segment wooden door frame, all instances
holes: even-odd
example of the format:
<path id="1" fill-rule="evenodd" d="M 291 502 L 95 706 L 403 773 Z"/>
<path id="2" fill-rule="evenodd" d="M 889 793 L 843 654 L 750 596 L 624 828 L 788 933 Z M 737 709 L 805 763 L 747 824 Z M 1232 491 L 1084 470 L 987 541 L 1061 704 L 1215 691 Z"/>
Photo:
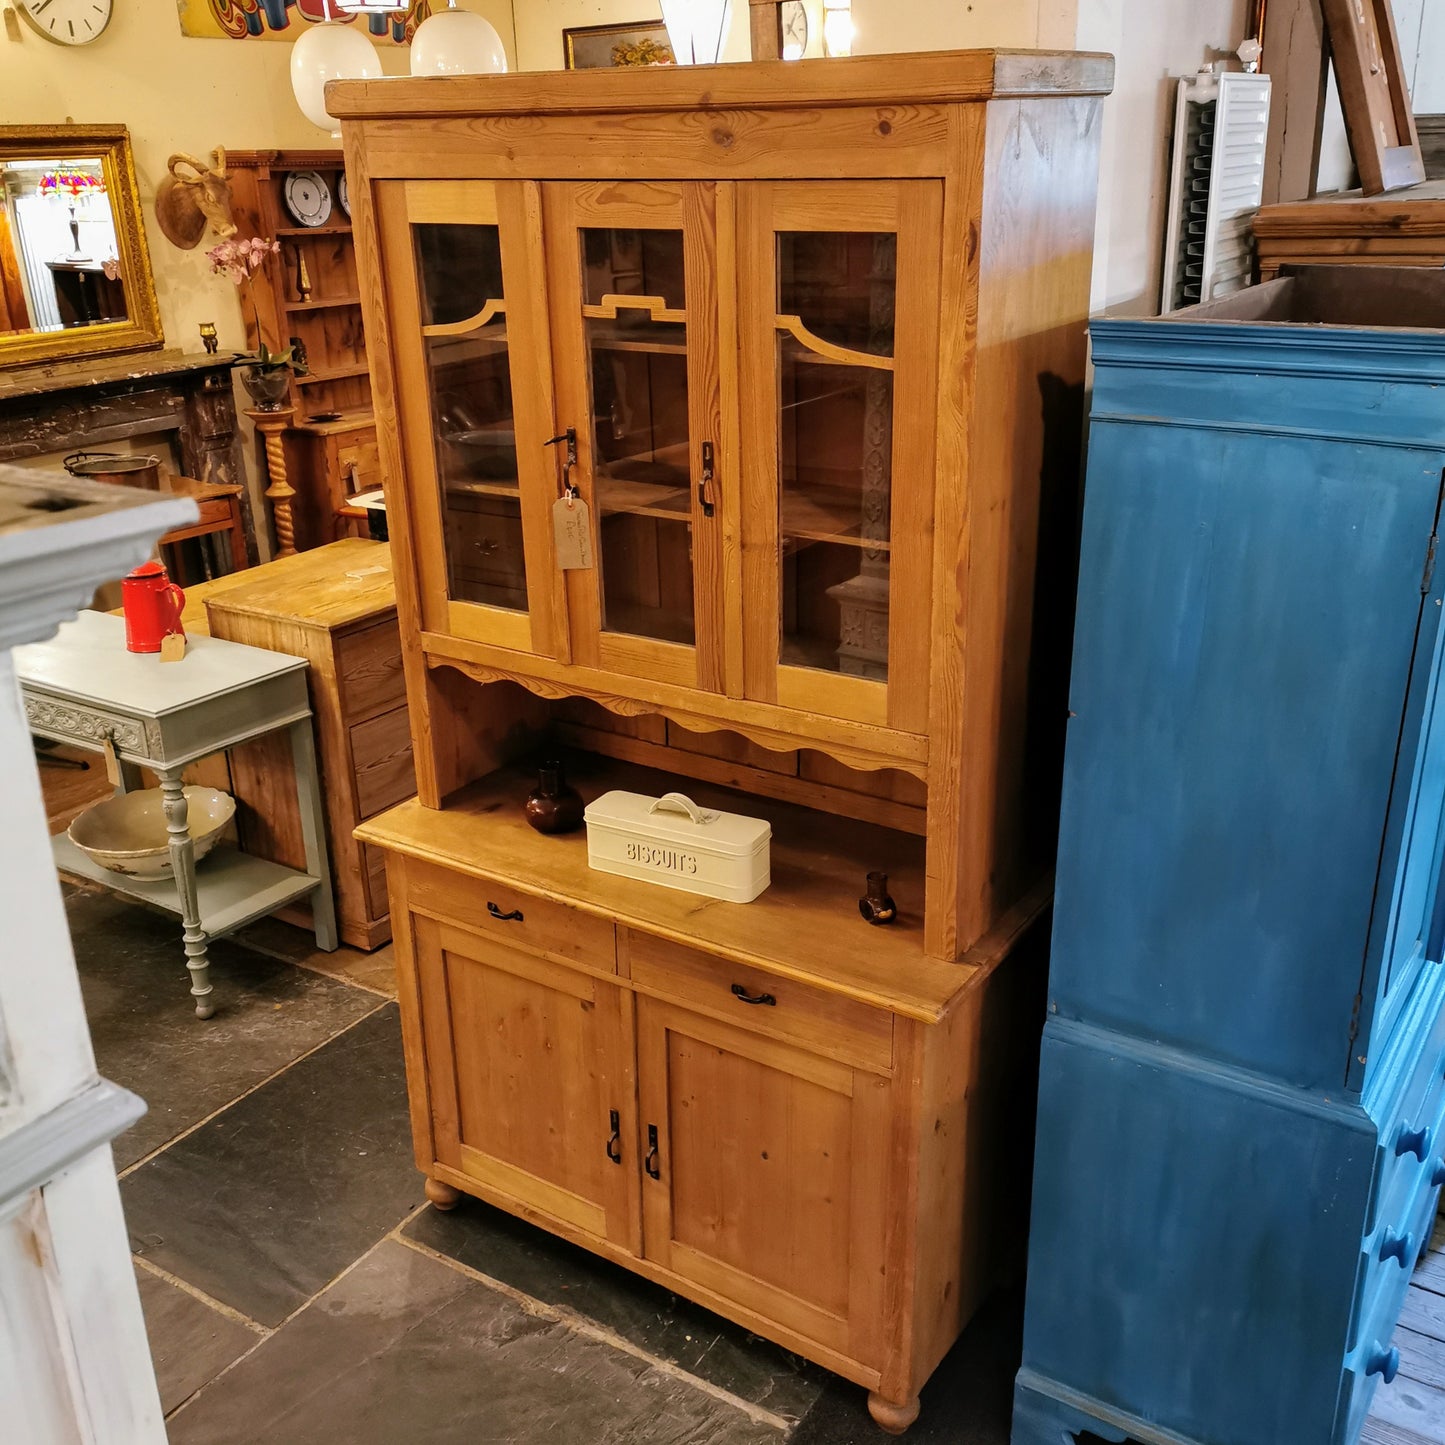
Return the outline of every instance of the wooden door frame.
<path id="1" fill-rule="evenodd" d="M 751 699 L 921 735 L 928 731 L 928 686 L 931 637 L 934 483 L 937 451 L 932 428 L 911 424 L 901 396 L 931 400 L 936 392 L 939 336 L 938 295 L 941 273 L 943 186 L 938 180 L 748 181 L 738 183 L 738 269 L 741 414 L 774 419 L 778 411 L 776 233 L 786 231 L 859 231 L 897 234 L 892 446 L 890 463 L 889 681 L 885 683 L 781 663 L 781 532 L 778 434 L 775 425 L 755 427 L 743 456 L 742 586 L 749 605 L 743 616 L 746 695 Z"/>
<path id="2" fill-rule="evenodd" d="M 721 393 L 722 351 L 719 324 L 719 256 L 715 182 L 553 181 L 541 185 L 547 240 L 547 280 L 555 374 L 554 435 L 576 430 L 578 463 L 573 480 L 592 513 L 594 566 L 567 573 L 572 654 L 580 664 L 625 676 L 636 676 L 703 691 L 723 692 L 725 639 L 724 594 L 725 539 L 731 505 L 721 480 L 728 474 Z M 684 239 L 689 433 L 689 479 L 695 647 L 603 630 L 601 524 L 596 505 L 591 389 L 582 309 L 583 281 L 577 232 L 590 227 L 681 231 Z M 704 442 L 714 444 L 716 515 L 706 518 L 697 489 Z"/>
<path id="3" fill-rule="evenodd" d="M 631 993 L 607 978 L 518 949 L 503 947 L 469 930 L 426 915 L 411 914 L 426 1066 L 432 1142 L 437 1162 L 476 1192 L 501 1198 L 516 1214 L 544 1217 L 638 1255 L 641 1251 L 638 1134 L 634 1069 L 635 1045 Z M 594 1202 L 467 1146 L 461 1138 L 458 1083 L 446 959 L 449 953 L 548 989 L 569 994 L 591 1007 L 598 1029 L 598 1055 L 594 1068 L 607 1104 L 619 1113 L 620 1163 L 602 1172 L 602 1198 Z M 606 1149 L 606 1120 L 598 1119 L 596 1138 L 575 1140 L 576 1149 Z"/>
<path id="4" fill-rule="evenodd" d="M 888 1153 L 879 1143 L 892 1137 L 892 1086 L 886 1079 L 647 995 L 637 995 L 635 1027 L 639 1142 L 645 1152 L 649 1125 L 658 1130 L 657 1177 L 642 1180 L 642 1258 L 703 1289 L 732 1300 L 825 1349 L 880 1370 L 890 1349 L 885 1270 L 889 1198 Z M 672 1203 L 672 1160 L 667 1036 L 673 1032 L 847 1096 L 852 1102 L 850 1128 L 855 1187 L 852 1196 L 848 1308 L 839 1317 L 741 1270 L 675 1242 Z"/>
<path id="5" fill-rule="evenodd" d="M 477 180 L 382 180 L 373 184 L 391 330 L 402 372 L 418 379 L 397 389 L 397 422 L 408 481 L 404 500 L 416 557 L 422 628 L 568 661 L 565 601 L 553 559 L 550 516 L 551 464 L 542 447 L 552 414 L 550 349 L 547 345 L 539 188 L 536 182 Z M 495 226 L 499 234 L 507 325 L 528 336 L 526 349 L 508 344 L 528 608 L 525 612 L 450 599 L 435 425 L 429 389 L 419 380 L 427 375 L 419 284 L 413 259 L 412 226 L 432 223 Z"/>

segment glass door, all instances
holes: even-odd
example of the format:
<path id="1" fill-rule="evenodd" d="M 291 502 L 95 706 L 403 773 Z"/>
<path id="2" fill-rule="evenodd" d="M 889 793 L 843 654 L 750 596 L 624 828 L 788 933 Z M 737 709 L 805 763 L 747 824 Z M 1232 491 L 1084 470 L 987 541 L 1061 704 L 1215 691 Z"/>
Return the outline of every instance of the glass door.
<path id="1" fill-rule="evenodd" d="M 568 572 L 574 660 L 584 665 L 691 687 L 722 689 L 722 530 L 731 508 L 720 434 L 713 185 L 638 183 L 547 184 L 544 197 L 555 358 L 556 433 L 575 445 L 576 464 L 570 479 L 577 501 L 589 509 L 593 565 Z"/>
<path id="2" fill-rule="evenodd" d="M 529 182 L 407 181 L 378 184 L 378 207 L 397 369 L 394 383 L 409 485 L 402 525 L 411 526 L 424 627 L 515 650 L 567 656 L 562 588 L 552 563 L 550 505 L 556 469 L 540 447 L 549 434 L 551 408 L 538 188 Z M 518 334 L 529 341 L 525 354 L 511 345 Z M 528 359 L 540 347 L 541 365 Z"/>
<path id="3" fill-rule="evenodd" d="M 752 183 L 739 187 L 739 264 L 741 387 L 744 430 L 743 564 L 746 690 L 749 698 L 920 734 L 926 730 L 932 570 L 931 546 L 941 194 L 937 181 Z"/>

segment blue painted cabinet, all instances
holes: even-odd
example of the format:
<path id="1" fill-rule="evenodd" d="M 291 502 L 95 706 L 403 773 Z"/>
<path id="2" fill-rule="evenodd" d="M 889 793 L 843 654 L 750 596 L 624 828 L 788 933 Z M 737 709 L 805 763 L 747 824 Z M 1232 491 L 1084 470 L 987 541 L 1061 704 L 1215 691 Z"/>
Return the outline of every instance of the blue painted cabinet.
<path id="1" fill-rule="evenodd" d="M 1101 321 L 1092 328 L 1095 377 L 1050 982 L 1042 1060 L 1024 1357 L 1016 1393 L 1013 1445 L 1061 1445 L 1082 1433 L 1155 1445 L 1345 1445 L 1356 1438 L 1377 1379 L 1394 1373 L 1390 1337 L 1445 1174 L 1445 911 L 1440 884 L 1445 843 L 1445 702 L 1441 702 L 1445 558 L 1434 564 L 1445 463 L 1445 329 L 1445 286 L 1445 274 L 1314 267 L 1282 281 L 1153 321 Z"/>

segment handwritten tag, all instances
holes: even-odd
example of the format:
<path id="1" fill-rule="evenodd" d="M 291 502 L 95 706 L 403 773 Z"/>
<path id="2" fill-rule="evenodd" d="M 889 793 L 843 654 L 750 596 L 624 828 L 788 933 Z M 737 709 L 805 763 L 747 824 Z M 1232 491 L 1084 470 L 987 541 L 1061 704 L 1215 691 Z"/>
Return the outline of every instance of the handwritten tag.
<path id="1" fill-rule="evenodd" d="M 119 763 L 113 740 L 108 734 L 104 739 L 102 748 L 107 779 L 112 786 L 119 787 L 121 780 L 121 775 Z"/>
<path id="2" fill-rule="evenodd" d="M 172 633 L 165 636 L 162 640 L 159 659 L 163 663 L 180 661 L 184 658 L 186 651 L 186 639 L 184 635 L 179 633 Z"/>
<path id="3" fill-rule="evenodd" d="M 593 563 L 589 508 L 585 501 L 578 498 L 563 497 L 554 502 L 552 511 L 557 565 L 562 570 L 579 570 L 592 568 Z"/>

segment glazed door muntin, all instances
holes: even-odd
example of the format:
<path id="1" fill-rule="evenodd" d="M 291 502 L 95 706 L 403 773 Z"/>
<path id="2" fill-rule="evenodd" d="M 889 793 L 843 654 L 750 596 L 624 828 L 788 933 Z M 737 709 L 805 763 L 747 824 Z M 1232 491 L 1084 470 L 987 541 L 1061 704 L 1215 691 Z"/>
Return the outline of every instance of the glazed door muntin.
<path id="1" fill-rule="evenodd" d="M 932 428 L 909 423 L 922 398 L 930 416 L 935 395 L 942 186 L 932 181 L 740 183 L 737 203 L 742 415 L 777 420 L 750 430 L 744 440 L 743 555 L 746 695 L 752 699 L 917 734 L 926 733 L 932 596 L 932 511 L 934 448 Z"/>
<path id="2" fill-rule="evenodd" d="M 559 433 L 571 427 L 577 435 L 576 485 L 590 510 L 595 565 L 569 572 L 567 580 L 574 660 L 603 670 L 712 691 L 722 690 L 723 531 L 727 509 L 720 413 L 715 188 L 711 183 L 546 183 L 544 193 Z"/>
<path id="3" fill-rule="evenodd" d="M 424 627 L 524 652 L 567 657 L 564 592 L 553 562 L 550 509 L 557 466 L 543 448 L 551 421 L 551 365 L 541 264 L 540 189 L 534 182 L 437 180 L 377 183 L 376 196 L 398 365 L 398 414 L 410 485 L 407 497 Z M 512 328 L 529 337 L 525 351 L 507 344 Z"/>

